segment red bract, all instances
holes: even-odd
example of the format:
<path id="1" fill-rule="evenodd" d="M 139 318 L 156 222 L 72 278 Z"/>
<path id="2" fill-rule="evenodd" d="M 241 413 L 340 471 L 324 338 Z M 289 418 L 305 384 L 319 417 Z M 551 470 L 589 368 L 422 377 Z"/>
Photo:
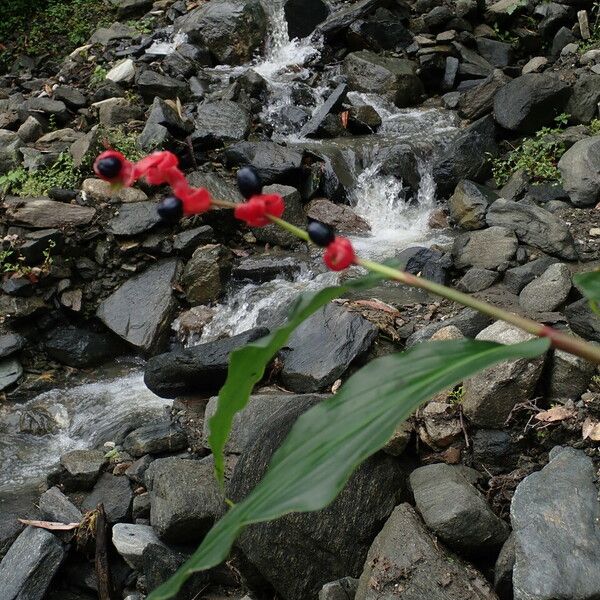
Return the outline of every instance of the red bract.
<path id="1" fill-rule="evenodd" d="M 161 185 L 168 182 L 171 185 L 184 176 L 178 168 L 178 158 L 172 153 L 168 151 L 160 151 L 152 154 L 144 158 L 137 162 L 134 168 L 136 179 L 143 176 L 150 185 Z"/>
<path id="2" fill-rule="evenodd" d="M 112 185 L 128 187 L 135 181 L 133 163 L 127 160 L 123 154 L 114 150 L 107 150 L 99 155 L 94 162 L 93 169 L 96 175 L 103 180 L 108 182 Z"/>
<path id="3" fill-rule="evenodd" d="M 266 226 L 271 222 L 268 216 L 281 217 L 285 208 L 284 202 L 281 196 L 276 194 L 263 195 L 257 195 L 252 197 L 246 202 L 237 206 L 234 211 L 235 217 L 246 222 L 249 226 L 258 227 Z"/>
<path id="4" fill-rule="evenodd" d="M 211 206 L 212 200 L 210 193 L 205 188 L 189 188 L 188 186 L 187 190 L 180 189 L 180 192 L 175 192 L 177 197 L 182 200 L 184 215 L 188 216 L 205 212 L 209 210 Z"/>
<path id="5" fill-rule="evenodd" d="M 324 261 L 328 268 L 334 271 L 340 271 L 355 263 L 357 258 L 351 243 L 347 238 L 341 237 L 335 237 L 334 241 L 328 245 L 323 256 Z"/>

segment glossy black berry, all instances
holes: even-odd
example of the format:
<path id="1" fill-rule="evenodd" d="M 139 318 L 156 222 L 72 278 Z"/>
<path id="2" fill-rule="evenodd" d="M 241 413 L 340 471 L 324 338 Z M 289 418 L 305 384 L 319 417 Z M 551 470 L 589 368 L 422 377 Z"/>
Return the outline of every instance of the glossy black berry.
<path id="1" fill-rule="evenodd" d="M 240 169 L 237 174 L 237 182 L 239 190 L 245 198 L 249 198 L 255 195 L 261 194 L 263 186 L 259 176 L 255 169 L 251 165 Z"/>
<path id="2" fill-rule="evenodd" d="M 121 170 L 122 166 L 121 160 L 117 157 L 113 156 L 109 156 L 98 161 L 97 166 L 96 165 L 99 174 L 108 179 L 112 179 L 118 176 Z"/>
<path id="3" fill-rule="evenodd" d="M 319 221 L 313 220 L 307 225 L 307 230 L 310 240 L 317 245 L 322 247 L 326 247 L 334 241 L 335 233 L 333 228 Z"/>
<path id="4" fill-rule="evenodd" d="M 157 211 L 162 220 L 171 223 L 177 223 L 183 216 L 183 202 L 178 198 L 174 196 L 169 196 L 160 202 L 157 207 Z"/>

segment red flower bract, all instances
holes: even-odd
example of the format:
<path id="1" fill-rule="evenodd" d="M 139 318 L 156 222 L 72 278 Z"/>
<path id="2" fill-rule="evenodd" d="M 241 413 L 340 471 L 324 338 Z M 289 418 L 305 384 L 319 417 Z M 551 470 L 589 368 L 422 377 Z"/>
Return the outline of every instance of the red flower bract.
<path id="1" fill-rule="evenodd" d="M 177 197 L 182 200 L 184 215 L 188 216 L 205 212 L 209 210 L 211 206 L 212 200 L 210 193 L 205 188 L 193 188 L 187 187 L 187 189 L 180 189 L 179 192 L 175 192 Z"/>
<path id="2" fill-rule="evenodd" d="M 324 261 L 328 268 L 334 271 L 340 271 L 355 263 L 357 257 L 351 243 L 347 238 L 341 237 L 335 237 L 334 241 L 328 245 L 323 256 Z"/>
<path id="3" fill-rule="evenodd" d="M 135 181 L 134 172 L 134 164 L 127 160 L 123 154 L 114 150 L 107 150 L 99 155 L 94 162 L 93 169 L 96 175 L 103 180 L 108 182 L 112 185 L 128 187 Z"/>
<path id="4" fill-rule="evenodd" d="M 266 226 L 271 222 L 268 216 L 281 217 L 285 208 L 284 202 L 281 196 L 276 194 L 263 195 L 257 195 L 252 197 L 246 202 L 237 206 L 234 211 L 235 217 L 246 222 L 250 226 L 257 227 Z"/>
<path id="5" fill-rule="evenodd" d="M 152 154 L 142 159 L 136 163 L 134 168 L 135 178 L 144 177 L 150 185 L 161 185 L 165 183 L 172 185 L 181 178 L 185 177 L 178 167 L 178 158 L 172 153 L 168 151 L 160 151 Z"/>

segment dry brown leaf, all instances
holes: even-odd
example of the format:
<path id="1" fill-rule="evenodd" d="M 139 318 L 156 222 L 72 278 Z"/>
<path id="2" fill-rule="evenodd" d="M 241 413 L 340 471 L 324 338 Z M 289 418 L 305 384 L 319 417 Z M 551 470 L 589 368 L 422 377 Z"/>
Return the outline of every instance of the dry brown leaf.
<path id="1" fill-rule="evenodd" d="M 588 417 L 585 420 L 582 427 L 582 436 L 584 440 L 588 438 L 593 441 L 600 441 L 600 422 L 595 421 Z"/>
<path id="2" fill-rule="evenodd" d="M 576 416 L 575 412 L 563 406 L 556 406 L 549 409 L 550 410 L 543 411 L 535 415 L 535 419 L 542 422 L 547 423 L 557 422 L 572 418 Z"/>
<path id="3" fill-rule="evenodd" d="M 376 299 L 372 299 L 370 300 L 358 300 L 351 303 L 355 306 L 369 308 L 371 309 L 385 312 L 396 316 L 401 314 L 398 310 L 391 306 L 383 302 Z"/>
<path id="4" fill-rule="evenodd" d="M 17 519 L 22 524 L 44 529 L 56 531 L 68 531 L 73 530 L 79 527 L 80 523 L 72 523 L 66 524 L 58 522 L 43 521 L 37 520 Z"/>

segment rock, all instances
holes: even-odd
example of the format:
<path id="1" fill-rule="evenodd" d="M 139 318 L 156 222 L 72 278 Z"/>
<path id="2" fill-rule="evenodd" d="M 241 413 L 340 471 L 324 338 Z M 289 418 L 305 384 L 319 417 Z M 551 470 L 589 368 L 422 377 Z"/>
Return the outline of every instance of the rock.
<path id="1" fill-rule="evenodd" d="M 351 577 L 344 577 L 344 578 L 325 584 L 319 593 L 318 600 L 351 600 L 354 598 L 358 584 L 358 580 Z"/>
<path id="2" fill-rule="evenodd" d="M 121 60 L 112 68 L 108 72 L 106 75 L 106 79 L 114 82 L 115 83 L 131 83 L 134 79 L 136 70 L 135 69 L 135 64 L 133 60 L 129 58 Z"/>
<path id="3" fill-rule="evenodd" d="M 111 233 L 117 236 L 131 236 L 150 231 L 154 227 L 161 222 L 161 218 L 158 213 L 156 207 L 156 202 L 148 201 L 144 202 L 137 202 L 129 204 L 125 204 L 120 207 L 117 214 L 112 218 L 108 226 Z"/>
<path id="4" fill-rule="evenodd" d="M 143 485 L 145 484 L 144 476 L 146 471 L 150 465 L 155 459 L 151 455 L 146 455 L 134 461 L 131 465 L 125 472 L 125 474 L 129 479 L 135 483 Z"/>
<path id="5" fill-rule="evenodd" d="M 0 361 L 0 391 L 1 391 L 9 387 L 18 381 L 23 374 L 23 369 L 19 361 L 13 358 L 7 358 Z"/>
<path id="6" fill-rule="evenodd" d="M 66 471 L 66 474 L 61 478 L 63 484 L 68 491 L 73 490 L 88 489 L 92 488 L 99 476 L 101 471 L 107 462 L 103 452 L 99 450 L 73 450 L 63 454 L 60 458 L 60 462 Z"/>
<path id="7" fill-rule="evenodd" d="M 65 558 L 65 550 L 58 538 L 48 531 L 40 528 L 27 527 L 19 536 L 7 553 L 0 564 L 0 580 L 2 584 L 3 600 L 42 600 L 50 586 L 52 579 Z"/>
<path id="8" fill-rule="evenodd" d="M 93 105 L 98 111 L 98 120 L 100 124 L 105 126 L 110 127 L 130 122 L 142 118 L 143 112 L 139 106 L 133 105 L 125 98 L 110 98 L 97 103 Z"/>
<path id="9" fill-rule="evenodd" d="M 473 267 L 467 271 L 457 284 L 459 290 L 469 293 L 473 293 L 487 289 L 497 281 L 500 276 L 498 272 L 477 267 Z"/>
<path id="10" fill-rule="evenodd" d="M 280 376 L 286 388 L 296 392 L 312 392 L 322 390 L 332 385 L 347 369 L 353 360 L 362 355 L 370 348 L 377 334 L 377 328 L 361 316 L 334 304 L 328 304 L 303 322 L 292 334 L 281 353 L 284 365 Z"/>
<path id="11" fill-rule="evenodd" d="M 117 9 L 117 17 L 119 18 L 136 14 L 137 13 L 144 13 L 152 8 L 153 0 L 111 0 L 111 2 Z"/>
<path id="12" fill-rule="evenodd" d="M 464 600 L 496 600 L 497 598 L 482 575 L 469 565 L 448 553 L 426 529 L 412 507 L 406 503 L 396 507 L 370 548 L 359 582 L 355 600 L 385 600 L 393 598 L 401 590 L 402 600 L 445 600 L 453 598 Z"/>
<path id="13" fill-rule="evenodd" d="M 266 253 L 261 255 L 254 255 L 241 260 L 239 264 L 232 270 L 232 277 L 235 279 L 255 282 L 260 283 L 273 280 L 278 278 L 291 280 L 302 271 L 303 264 L 296 257 L 285 254 L 274 254 Z"/>
<path id="14" fill-rule="evenodd" d="M 523 133 L 533 133 L 542 127 L 551 124 L 555 116 L 564 110 L 570 95 L 570 87 L 568 83 L 562 81 L 552 74 L 529 73 L 516 78 L 505 85 L 496 95 L 494 101 L 494 113 L 497 123 L 506 129 Z"/>
<path id="15" fill-rule="evenodd" d="M 190 256 L 199 245 L 204 245 L 214 240 L 214 230 L 209 225 L 202 225 L 202 226 L 180 232 L 174 236 L 173 245 L 173 249 L 183 256 Z"/>
<path id="16" fill-rule="evenodd" d="M 561 27 L 556 33 L 552 42 L 550 54 L 553 57 L 565 56 L 565 55 L 577 53 L 578 48 L 577 39 L 569 28 L 565 27 Z"/>
<path id="17" fill-rule="evenodd" d="M 116 22 L 108 28 L 101 27 L 97 29 L 91 37 L 89 41 L 92 44 L 97 43 L 104 46 L 108 45 L 112 40 L 127 39 L 131 39 L 136 37 L 137 33 L 135 29 L 126 25 Z"/>
<path id="18" fill-rule="evenodd" d="M 587 389 L 595 372 L 594 365 L 586 360 L 561 350 L 554 350 L 551 359 L 548 386 L 548 395 L 550 400 L 563 402 L 569 399 L 577 401 Z"/>
<path id="19" fill-rule="evenodd" d="M 564 309 L 564 313 L 567 319 L 569 327 L 577 334 L 586 339 L 600 342 L 600 318 L 591 310 L 587 299 L 581 299 L 569 305 Z"/>
<path id="20" fill-rule="evenodd" d="M 494 226 L 483 230 L 462 234 L 455 239 L 453 250 L 456 267 L 461 268 L 472 266 L 488 269 L 498 269 L 512 260 L 517 250 L 518 242 L 514 233 L 505 227 L 498 227 Z"/>
<path id="21" fill-rule="evenodd" d="M 243 140 L 247 137 L 250 131 L 250 115 L 240 104 L 227 100 L 202 104 L 198 108 L 195 123 L 195 130 L 192 136 L 193 144 L 208 148 L 221 144 Z"/>
<path id="22" fill-rule="evenodd" d="M 64 124 L 69 118 L 69 113 L 64 102 L 56 100 L 53 100 L 47 97 L 31 97 L 25 101 L 24 109 L 34 116 L 40 113 L 44 116 L 50 117 L 52 116 L 56 119 L 58 123 Z"/>
<path id="23" fill-rule="evenodd" d="M 248 62 L 252 59 L 254 52 L 262 46 L 267 35 L 267 20 L 265 12 L 259 0 L 216 0 L 208 4 L 198 7 L 175 21 L 175 28 L 187 34 L 190 42 L 199 44 L 209 49 L 219 63 L 238 65 Z"/>
<path id="24" fill-rule="evenodd" d="M 519 294 L 523 288 L 537 277 L 541 276 L 551 265 L 558 261 L 553 258 L 545 256 L 525 264 L 509 269 L 505 272 L 503 282 L 507 289 L 514 294 Z"/>
<path id="25" fill-rule="evenodd" d="M 25 344 L 25 339 L 21 335 L 13 333 L 8 333 L 0 336 L 0 358 L 4 358 L 13 354 L 17 352 L 23 348 Z"/>
<path id="26" fill-rule="evenodd" d="M 483 472 L 488 473 L 496 474 L 513 470 L 517 465 L 519 457 L 518 450 L 512 442 L 510 434 L 506 431 L 496 430 L 480 429 L 472 436 L 474 465 Z"/>
<path id="27" fill-rule="evenodd" d="M 82 514 L 80 510 L 74 506 L 70 500 L 62 493 L 58 487 L 52 487 L 42 494 L 39 501 L 39 507 L 42 519 L 58 522 L 67 523 L 79 523 L 82 519 Z"/>
<path id="28" fill-rule="evenodd" d="M 501 429 L 514 406 L 519 403 L 531 399 L 542 370 L 544 359 L 544 355 L 531 359 L 522 358 L 503 362 L 482 371 L 463 382 L 464 396 L 462 404 L 464 413 L 474 425 L 494 429 Z M 533 339 L 533 336 L 501 321 L 497 321 L 477 335 L 475 339 L 507 344 L 513 344 Z"/>
<path id="29" fill-rule="evenodd" d="M 181 429 L 167 420 L 164 420 L 142 426 L 128 434 L 123 443 L 124 450 L 134 457 L 140 457 L 146 454 L 159 454 L 165 452 L 174 452 L 187 448 L 187 437 Z"/>
<path id="30" fill-rule="evenodd" d="M 470 89 L 461 95 L 458 105 L 460 115 L 465 118 L 472 120 L 480 118 L 492 111 L 495 96 L 500 89 L 510 81 L 510 78 L 504 74 L 501 70 L 496 69 L 483 80 L 481 84 Z"/>
<path id="31" fill-rule="evenodd" d="M 133 187 L 117 189 L 113 189 L 109 183 L 100 179 L 90 178 L 84 180 L 81 187 L 82 192 L 83 192 L 92 199 L 101 202 L 129 203 L 142 202 L 148 200 L 147 195 L 141 190 Z"/>
<path id="32" fill-rule="evenodd" d="M 174 301 L 172 295 L 172 286 L 178 271 L 178 261 L 172 259 L 157 263 L 140 274 L 134 276 L 118 288 L 114 293 L 101 303 L 96 313 L 99 319 L 111 330 L 132 345 L 144 351 L 149 351 L 159 346 L 168 330 L 174 308 Z"/>
<path id="33" fill-rule="evenodd" d="M 448 272 L 452 265 L 452 261 L 450 256 L 432 248 L 417 246 L 404 249 L 396 255 L 400 268 L 414 275 L 420 274 L 424 277 L 437 283 L 446 284 L 449 276 Z"/>
<path id="34" fill-rule="evenodd" d="M 4 175 L 11 170 L 17 168 L 21 162 L 21 155 L 18 149 L 23 146 L 23 142 L 18 134 L 12 131 L 0 129 L 0 175 Z"/>
<path id="35" fill-rule="evenodd" d="M 150 495 L 148 492 L 146 492 L 139 495 L 135 496 L 133 500 L 132 511 L 132 517 L 137 523 L 137 519 L 149 519 L 151 506 Z"/>
<path id="36" fill-rule="evenodd" d="M 232 351 L 239 348 L 268 334 L 268 330 L 264 328 L 257 328 L 229 338 L 217 340 L 182 350 L 170 352 L 153 357 L 147 362 L 144 377 L 145 384 L 152 392 L 163 398 L 173 398 L 180 396 L 216 393 L 224 383 L 227 375 L 229 355 Z"/>
<path id="37" fill-rule="evenodd" d="M 381 117 L 373 107 L 369 105 L 352 106 L 348 112 L 348 130 L 352 133 L 356 135 L 375 133 L 383 123 Z"/>
<path id="38" fill-rule="evenodd" d="M 184 270 L 181 280 L 188 302 L 195 304 L 202 304 L 216 300 L 221 295 L 225 279 L 231 268 L 229 249 L 219 244 L 209 244 L 196 249 Z"/>
<path id="39" fill-rule="evenodd" d="M 147 102 L 151 102 L 156 97 L 164 99 L 174 99 L 179 98 L 183 100 L 189 95 L 189 89 L 187 84 L 179 80 L 154 72 L 146 68 L 138 77 L 136 83 L 138 89 L 143 98 Z"/>
<path id="40" fill-rule="evenodd" d="M 130 486 L 128 478 L 123 476 L 115 476 L 105 472 L 99 479 L 95 485 L 92 491 L 85 499 L 82 505 L 83 510 L 95 510 L 99 504 L 103 504 L 108 522 L 113 523 L 125 521 L 129 519 L 131 515 L 131 507 L 133 499 L 133 493 Z"/>
<path id="41" fill-rule="evenodd" d="M 563 186 L 573 204 L 579 207 L 595 205 L 600 199 L 600 136 L 595 136 L 576 142 L 562 157 L 557 165 L 561 173 Z"/>
<path id="42" fill-rule="evenodd" d="M 590 73 L 579 78 L 573 87 L 572 94 L 568 104 L 566 110 L 576 122 L 588 124 L 598 115 L 598 104 L 600 101 L 600 74 Z"/>
<path id="43" fill-rule="evenodd" d="M 410 106 L 419 102 L 424 91 L 423 85 L 416 73 L 416 65 L 412 61 L 391 57 L 385 57 L 366 50 L 349 53 L 343 63 L 342 67 L 347 78 L 350 90 L 380 94 L 400 107 Z"/>
<path id="44" fill-rule="evenodd" d="M 438 401 L 436 396 L 436 401 L 432 401 L 417 412 L 417 430 L 420 440 L 435 450 L 441 450 L 451 445 L 462 433 L 460 418 L 454 405 L 442 401 Z M 443 396 L 443 400 L 447 397 L 451 390 L 447 390 L 438 395 Z M 436 339 L 437 333 L 431 338 Z"/>
<path id="45" fill-rule="evenodd" d="M 122 352 L 122 345 L 110 336 L 74 327 L 53 330 L 45 345 L 46 350 L 51 357 L 66 365 L 78 368 L 83 368 L 97 366 L 108 361 Z"/>
<path id="46" fill-rule="evenodd" d="M 290 39 L 297 38 L 303 38 L 311 34 L 319 24 L 323 22 L 328 17 L 330 10 L 329 5 L 323 0 L 287 0 L 284 4 L 284 13 L 288 26 L 288 34 Z"/>
<path id="47" fill-rule="evenodd" d="M 441 84 L 442 90 L 446 91 L 450 91 L 454 88 L 460 64 L 459 60 L 455 57 L 449 56 L 446 57 L 446 61 L 443 79 Z M 459 93 L 456 93 L 457 100 L 459 96 Z"/>
<path id="48" fill-rule="evenodd" d="M 559 308 L 566 300 L 571 289 L 571 273 L 567 265 L 561 263 L 557 263 L 552 265 L 539 277 L 527 285 L 521 292 L 519 298 L 519 302 L 525 310 L 535 312 L 551 312 Z"/>
<path id="49" fill-rule="evenodd" d="M 525 201 L 532 201 L 539 204 L 545 204 L 557 200 L 561 201 L 570 199 L 561 184 L 543 183 L 539 184 L 535 184 L 530 186 L 528 191 L 524 198 Z"/>
<path id="50" fill-rule="evenodd" d="M 523 75 L 530 73 L 535 73 L 541 71 L 548 63 L 548 58 L 541 56 L 531 58 L 523 67 L 522 72 Z"/>
<path id="51" fill-rule="evenodd" d="M 296 226 L 300 227 L 304 227 L 306 219 L 300 193 L 293 187 L 281 185 L 271 185 L 263 188 L 263 193 L 268 194 L 278 194 L 282 196 L 285 204 L 285 208 L 282 218 Z M 263 227 L 253 229 L 254 237 L 260 242 L 285 247 L 291 247 L 299 245 L 298 238 L 274 224 Z"/>
<path id="52" fill-rule="evenodd" d="M 551 456 L 550 462 L 542 470 L 527 477 L 517 486 L 511 505 L 511 519 L 514 533 L 515 557 L 513 580 L 515 600 L 569 598 L 592 599 L 600 594 L 600 575 L 597 566 L 600 556 L 600 508 L 594 483 L 595 471 L 591 460 L 580 451 L 567 448 Z M 544 555 L 544 562 L 538 559 Z"/>
<path id="53" fill-rule="evenodd" d="M 154 544 L 161 546 L 166 550 L 152 527 L 148 525 L 144 525 L 124 523 L 116 523 L 112 529 L 112 542 L 117 551 L 130 566 L 135 570 L 140 571 L 143 567 L 143 552 L 149 545 Z"/>
<path id="54" fill-rule="evenodd" d="M 17 132 L 21 140 L 25 143 L 29 143 L 37 141 L 43 134 L 43 127 L 39 121 L 33 116 L 29 116 L 20 126 Z"/>
<path id="55" fill-rule="evenodd" d="M 172 104 L 160 98 L 155 97 L 149 112 L 142 138 L 152 132 L 151 131 L 152 126 L 160 126 L 166 128 L 171 135 L 176 136 L 184 136 L 189 134 L 194 130 L 194 125 L 192 120 L 181 115 Z M 233 127 L 229 123 L 228 127 Z"/>
<path id="56" fill-rule="evenodd" d="M 159 459 L 153 463 L 153 481 L 151 495 L 151 525 L 163 540 L 175 543 L 199 542 L 214 523 L 224 512 L 224 501 L 218 484 L 214 476 L 212 461 L 201 461 L 182 459 L 171 459 L 167 461 Z"/>
<path id="57" fill-rule="evenodd" d="M 489 205 L 499 197 L 494 191 L 470 181 L 462 179 L 456 187 L 454 193 L 448 200 L 448 207 L 451 220 L 462 229 L 473 230 L 482 229 L 487 226 L 485 218 Z"/>
<path id="58" fill-rule="evenodd" d="M 323 104 L 316 110 L 308 121 L 303 126 L 299 133 L 299 137 L 319 137 L 318 133 L 328 115 L 338 110 L 344 101 L 349 87 L 345 84 L 339 84 L 329 95 Z"/>
<path id="59" fill-rule="evenodd" d="M 513 59 L 513 51 L 512 44 L 482 37 L 478 37 L 476 41 L 479 54 L 493 66 L 499 68 L 505 67 L 511 64 Z"/>
<path id="60" fill-rule="evenodd" d="M 333 12 L 329 16 L 324 23 L 320 25 L 317 31 L 323 34 L 328 41 L 340 34 L 358 19 L 370 13 L 380 5 L 380 0 L 359 0 L 351 4 L 343 4 Z"/>
<path id="61" fill-rule="evenodd" d="M 252 565 L 270 582 L 285 600 L 303 600 L 316 597 L 324 584 L 341 577 L 358 575 L 365 558 L 369 543 L 404 492 L 405 477 L 396 459 L 381 453 L 366 460 L 354 473 L 335 501 L 323 510 L 310 513 L 290 514 L 271 522 L 248 526 L 238 539 L 238 545 Z M 263 476 L 274 452 L 281 444 L 298 417 L 314 404 L 314 400 L 307 398 L 295 403 L 287 403 L 274 413 L 237 462 L 230 484 L 230 495 L 235 502 L 244 498 Z"/>
<path id="62" fill-rule="evenodd" d="M 504 545 L 499 555 L 494 568 L 494 588 L 501 598 L 513 598 L 513 585 L 512 580 L 515 557 L 514 538 L 512 532 Z"/>
<path id="63" fill-rule="evenodd" d="M 60 228 L 67 226 L 77 227 L 90 224 L 96 213 L 94 208 L 62 203 L 43 198 L 9 198 L 5 200 L 7 221 L 39 229 Z"/>
<path id="64" fill-rule="evenodd" d="M 363 218 L 359 216 L 349 207 L 334 203 L 324 198 L 316 198 L 309 203 L 306 208 L 306 212 L 309 219 L 320 221 L 332 227 L 337 231 L 347 233 L 366 233 L 370 231 L 370 226 Z"/>
<path id="65" fill-rule="evenodd" d="M 489 225 L 503 227 L 514 231 L 519 241 L 539 249 L 549 254 L 568 260 L 576 260 L 577 254 L 573 239 L 569 230 L 563 221 L 543 208 L 533 205 L 510 201 L 500 198 L 493 203 L 489 209 L 486 218 Z"/>
<path id="66" fill-rule="evenodd" d="M 445 543 L 452 549 L 474 555 L 489 552 L 500 547 L 509 535 L 509 526 L 493 513 L 482 494 L 474 486 L 472 480 L 477 480 L 479 476 L 478 472 L 462 466 L 454 466 L 441 463 L 420 467 L 411 473 L 410 482 L 415 499 L 416 507 L 428 527 Z"/>

